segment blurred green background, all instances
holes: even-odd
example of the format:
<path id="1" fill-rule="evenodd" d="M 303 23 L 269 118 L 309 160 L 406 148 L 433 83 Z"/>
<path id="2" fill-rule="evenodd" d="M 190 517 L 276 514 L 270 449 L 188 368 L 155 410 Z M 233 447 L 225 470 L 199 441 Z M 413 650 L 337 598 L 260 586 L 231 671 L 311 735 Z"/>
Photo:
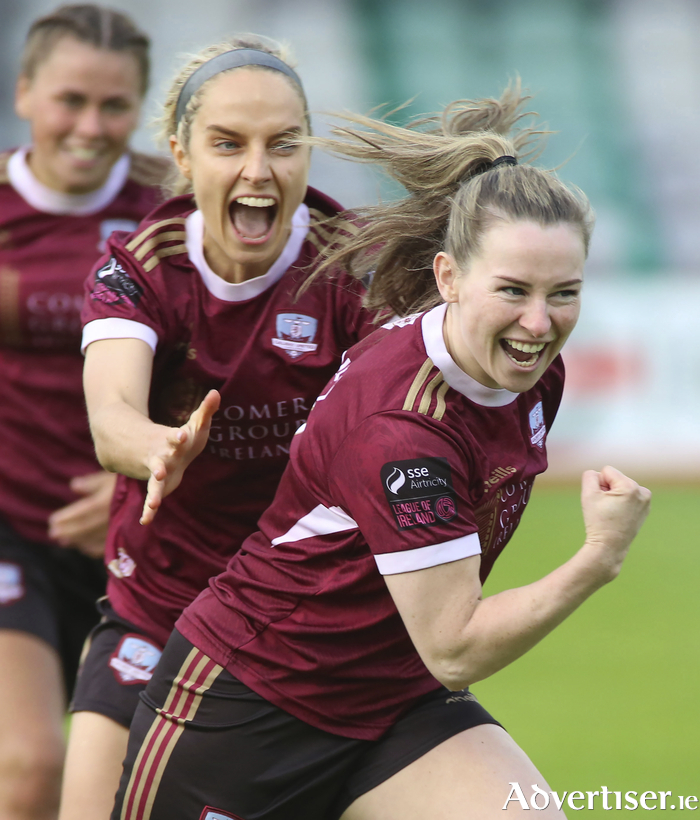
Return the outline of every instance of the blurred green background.
<path id="1" fill-rule="evenodd" d="M 491 678 L 472 687 L 475 694 L 526 751 L 555 791 L 600 790 L 603 785 L 623 793 L 627 791 L 672 791 L 674 795 L 700 795 L 697 716 L 700 693 L 700 633 L 698 591 L 700 560 L 697 530 L 698 487 L 652 484 L 652 511 L 630 551 L 619 578 L 602 589 L 528 654 Z M 496 564 L 483 593 L 487 595 L 536 580 L 566 561 L 584 540 L 578 487 L 543 485 L 535 489 L 519 529 Z M 597 797 L 594 812 L 585 810 L 585 817 L 610 817 Z"/>

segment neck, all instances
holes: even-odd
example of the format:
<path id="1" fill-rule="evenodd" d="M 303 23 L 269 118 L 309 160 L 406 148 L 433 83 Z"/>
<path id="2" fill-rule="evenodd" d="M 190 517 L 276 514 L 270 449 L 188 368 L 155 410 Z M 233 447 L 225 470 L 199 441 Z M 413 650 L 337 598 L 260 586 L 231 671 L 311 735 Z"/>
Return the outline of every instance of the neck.
<path id="1" fill-rule="evenodd" d="M 30 149 L 26 158 L 28 167 L 37 181 L 46 187 L 61 194 L 78 195 L 90 194 L 104 183 L 104 180 L 99 185 L 90 187 L 74 186 L 64 183 L 51 172 L 49 163 L 43 163 L 40 156 L 35 149 Z"/>

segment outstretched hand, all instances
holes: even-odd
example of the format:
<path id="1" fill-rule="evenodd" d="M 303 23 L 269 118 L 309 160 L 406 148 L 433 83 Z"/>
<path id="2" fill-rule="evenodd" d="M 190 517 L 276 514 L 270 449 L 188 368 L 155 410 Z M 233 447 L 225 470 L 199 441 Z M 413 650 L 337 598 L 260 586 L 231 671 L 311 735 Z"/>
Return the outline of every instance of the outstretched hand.
<path id="1" fill-rule="evenodd" d="M 215 390 L 211 390 L 190 417 L 187 423 L 178 428 L 160 428 L 160 440 L 156 441 L 148 465 L 151 474 L 148 481 L 147 492 L 140 523 L 146 525 L 152 522 L 164 498 L 179 486 L 185 470 L 194 459 L 205 447 L 208 439 L 212 418 L 220 406 L 221 395 Z"/>
<path id="2" fill-rule="evenodd" d="M 606 466 L 599 472 L 590 470 L 583 473 L 582 488 L 582 506 L 586 531 L 586 543 L 597 551 L 600 564 L 608 570 L 613 577 L 618 573 L 631 544 L 649 512 L 651 492 L 613 467 Z"/>

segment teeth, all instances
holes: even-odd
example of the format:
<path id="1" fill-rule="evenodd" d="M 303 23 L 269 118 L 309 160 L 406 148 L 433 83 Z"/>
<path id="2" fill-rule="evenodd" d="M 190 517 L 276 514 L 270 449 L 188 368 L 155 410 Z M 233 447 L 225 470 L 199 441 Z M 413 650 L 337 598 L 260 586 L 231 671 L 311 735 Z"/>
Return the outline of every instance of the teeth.
<path id="1" fill-rule="evenodd" d="M 522 362 L 516 359 L 510 354 L 506 351 L 509 358 L 517 365 L 524 368 L 529 367 L 535 364 L 538 360 L 538 356 L 536 355 L 529 360 Z"/>
<path id="2" fill-rule="evenodd" d="M 522 352 L 531 353 L 538 353 L 545 347 L 545 343 L 536 343 L 532 344 L 524 343 L 513 340 L 505 340 L 513 348 Z"/>
<path id="3" fill-rule="evenodd" d="M 235 199 L 235 202 L 250 207 L 270 207 L 275 205 L 275 200 L 268 197 L 259 197 L 243 196 Z"/>
<path id="4" fill-rule="evenodd" d="M 68 150 L 77 158 L 83 160 L 92 160 L 98 157 L 100 153 L 97 149 L 93 149 L 77 147 L 73 147 Z"/>

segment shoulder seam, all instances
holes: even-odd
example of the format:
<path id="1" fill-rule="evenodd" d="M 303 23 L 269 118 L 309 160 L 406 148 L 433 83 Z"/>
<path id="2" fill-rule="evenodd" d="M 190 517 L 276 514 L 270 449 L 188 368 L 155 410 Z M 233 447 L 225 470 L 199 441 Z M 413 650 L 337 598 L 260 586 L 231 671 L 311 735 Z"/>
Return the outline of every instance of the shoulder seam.
<path id="1" fill-rule="evenodd" d="M 173 225 L 180 225 L 184 227 L 185 223 L 185 218 L 180 217 L 163 220 L 154 223 L 131 239 L 127 245 L 125 246 L 126 250 L 132 252 L 153 233 L 166 226 Z"/>

